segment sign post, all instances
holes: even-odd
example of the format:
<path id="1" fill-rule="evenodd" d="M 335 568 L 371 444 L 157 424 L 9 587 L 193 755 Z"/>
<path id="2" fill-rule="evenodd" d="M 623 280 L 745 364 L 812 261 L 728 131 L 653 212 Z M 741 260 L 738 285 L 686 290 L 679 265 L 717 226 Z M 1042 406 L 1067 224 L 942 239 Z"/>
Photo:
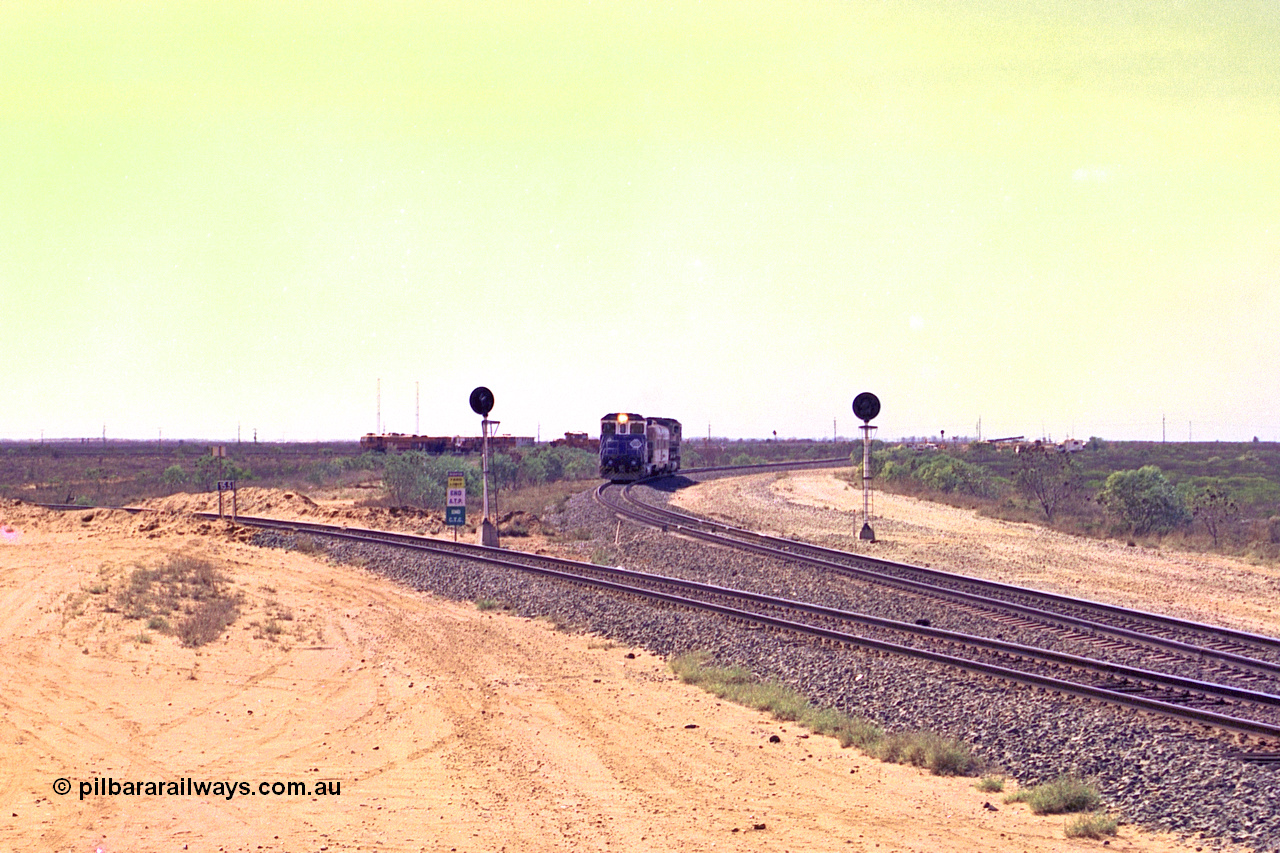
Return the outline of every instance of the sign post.
<path id="1" fill-rule="evenodd" d="M 457 528 L 465 525 L 466 513 L 466 489 L 464 472 L 455 471 L 447 473 L 446 524 L 454 528 L 454 537 L 457 541 Z"/>
<path id="2" fill-rule="evenodd" d="M 237 517 L 236 484 L 235 480 L 218 480 L 217 485 L 219 500 L 219 518 L 223 517 L 223 491 L 230 491 L 232 498 L 232 521 L 236 523 Z"/>

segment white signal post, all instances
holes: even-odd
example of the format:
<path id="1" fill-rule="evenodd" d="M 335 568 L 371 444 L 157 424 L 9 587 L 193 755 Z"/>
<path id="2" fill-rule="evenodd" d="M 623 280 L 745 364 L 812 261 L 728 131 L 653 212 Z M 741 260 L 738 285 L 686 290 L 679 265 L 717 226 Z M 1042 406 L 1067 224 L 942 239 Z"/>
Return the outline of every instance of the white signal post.
<path id="1" fill-rule="evenodd" d="M 479 531 L 479 544 L 490 547 L 499 547 L 497 528 L 490 519 L 489 499 L 489 465 L 488 440 L 491 430 L 497 427 L 499 422 L 489 420 L 488 415 L 494 404 L 493 392 L 481 385 L 472 391 L 469 402 L 472 410 L 482 416 L 482 463 L 484 514 Z"/>
<path id="2" fill-rule="evenodd" d="M 864 453 L 863 458 L 863 482 L 864 502 L 863 515 L 864 523 L 859 534 L 859 539 L 875 542 L 875 534 L 870 525 L 870 453 L 872 432 L 877 428 L 869 423 L 880 413 L 880 403 L 877 396 L 869 392 L 862 392 L 853 400 L 853 412 L 864 423 L 860 428 L 863 432 Z"/>
<path id="3" fill-rule="evenodd" d="M 491 433 L 495 431 L 500 422 L 484 418 L 482 422 L 482 442 L 483 508 L 483 519 L 480 532 L 481 544 L 492 547 L 498 547 L 499 543 L 496 526 L 492 523 L 490 515 L 489 490 L 489 447 L 488 440 Z"/>
<path id="4" fill-rule="evenodd" d="M 878 428 L 865 422 L 860 428 L 863 432 L 864 453 L 863 458 L 863 516 L 864 522 L 859 535 L 862 540 L 875 541 L 875 534 L 869 523 L 870 517 L 870 484 L 871 480 L 870 465 L 871 433 Z"/>

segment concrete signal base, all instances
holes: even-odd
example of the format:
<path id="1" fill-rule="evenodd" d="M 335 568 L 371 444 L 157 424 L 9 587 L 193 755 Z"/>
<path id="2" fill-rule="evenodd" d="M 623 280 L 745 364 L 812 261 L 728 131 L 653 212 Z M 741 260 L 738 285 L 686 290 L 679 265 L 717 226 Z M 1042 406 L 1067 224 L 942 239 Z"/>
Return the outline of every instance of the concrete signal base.
<path id="1" fill-rule="evenodd" d="M 875 542 L 875 535 L 869 523 L 864 523 L 860 532 L 859 539 Z"/>
<path id="2" fill-rule="evenodd" d="M 498 531 L 495 525 L 487 519 L 481 523 L 479 530 L 479 544 L 486 547 L 499 547 Z"/>

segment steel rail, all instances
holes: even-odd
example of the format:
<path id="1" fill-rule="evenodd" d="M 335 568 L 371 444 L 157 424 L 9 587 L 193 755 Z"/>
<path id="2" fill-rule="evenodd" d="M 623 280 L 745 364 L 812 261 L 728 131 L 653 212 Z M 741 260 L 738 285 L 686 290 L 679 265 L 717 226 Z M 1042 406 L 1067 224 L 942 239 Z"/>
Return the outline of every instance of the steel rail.
<path id="1" fill-rule="evenodd" d="M 53 504 L 36 504 L 34 505 L 42 508 L 60 511 L 92 510 L 101 509 L 119 511 L 134 514 L 159 511 L 151 508 L 104 505 Z"/>
<path id="2" fill-rule="evenodd" d="M 1209 697 L 1222 696 L 1268 707 L 1280 707 L 1280 697 L 1085 658 L 906 623 L 689 580 L 612 567 L 400 533 L 289 520 L 240 516 L 238 524 L 324 536 L 369 544 L 388 545 L 478 561 L 492 565 L 647 598 L 835 642 L 925 660 L 984 675 L 1085 698 L 1128 707 L 1263 738 L 1280 739 L 1280 725 L 1233 716 L 1089 684 L 1070 681 L 993 664 L 773 616 L 768 614 L 638 586 L 644 583 L 666 584 L 676 588 L 870 625 L 1089 670 L 1172 689 L 1195 690 Z M 198 513 L 198 517 L 216 519 L 216 513 Z M 516 561 L 518 559 L 548 564 L 556 568 Z M 613 578 L 585 576 L 584 572 Z"/>
<path id="3" fill-rule="evenodd" d="M 1140 622 L 1148 619 L 1164 627 L 1173 627 L 1217 641 L 1224 635 L 1232 639 L 1258 639 L 1263 647 L 1280 649 L 1280 639 L 1150 613 L 922 567 L 875 558 L 760 533 L 702 519 L 639 501 L 629 493 L 635 485 L 650 485 L 650 481 L 639 481 L 620 487 L 625 504 L 608 500 L 604 494 L 613 484 L 602 484 L 595 492 L 597 501 L 621 516 L 666 532 L 783 560 L 797 561 L 851 575 L 870 582 L 937 597 L 961 601 L 986 610 L 997 609 L 1017 612 L 1038 621 L 1068 625 L 1138 643 L 1225 663 L 1273 677 L 1280 676 L 1280 663 L 1195 644 L 1176 639 L 999 598 L 851 565 L 847 561 L 866 562 L 900 571 L 917 572 L 925 577 L 974 586 L 1085 609 L 1096 609 L 1105 614 Z"/>
<path id="4" fill-rule="evenodd" d="M 636 485 L 651 485 L 651 481 L 639 481 L 629 484 L 623 493 L 632 503 L 684 526 L 698 525 L 710 531 L 720 530 L 727 534 L 776 544 L 782 547 L 795 547 L 822 554 L 850 559 L 947 581 L 960 582 L 1019 595 L 1026 595 L 1069 606 L 1132 617 L 1178 629 L 1202 629 L 1212 631 L 1215 636 L 1231 638 L 1280 650 L 1280 638 L 1226 627 L 1193 622 L 1168 615 L 1037 590 L 1001 582 L 844 551 L 801 541 L 772 536 L 641 502 L 630 495 L 628 487 Z"/>

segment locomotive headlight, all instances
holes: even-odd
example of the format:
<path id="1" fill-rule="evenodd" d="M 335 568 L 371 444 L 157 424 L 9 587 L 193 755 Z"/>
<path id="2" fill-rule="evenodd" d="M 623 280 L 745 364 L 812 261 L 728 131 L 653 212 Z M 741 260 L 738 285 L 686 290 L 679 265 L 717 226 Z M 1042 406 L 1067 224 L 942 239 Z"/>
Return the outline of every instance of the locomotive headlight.
<path id="1" fill-rule="evenodd" d="M 622 423 L 624 424 L 628 422 L 628 415 L 624 413 L 625 414 L 619 414 L 617 418 L 618 423 Z"/>

